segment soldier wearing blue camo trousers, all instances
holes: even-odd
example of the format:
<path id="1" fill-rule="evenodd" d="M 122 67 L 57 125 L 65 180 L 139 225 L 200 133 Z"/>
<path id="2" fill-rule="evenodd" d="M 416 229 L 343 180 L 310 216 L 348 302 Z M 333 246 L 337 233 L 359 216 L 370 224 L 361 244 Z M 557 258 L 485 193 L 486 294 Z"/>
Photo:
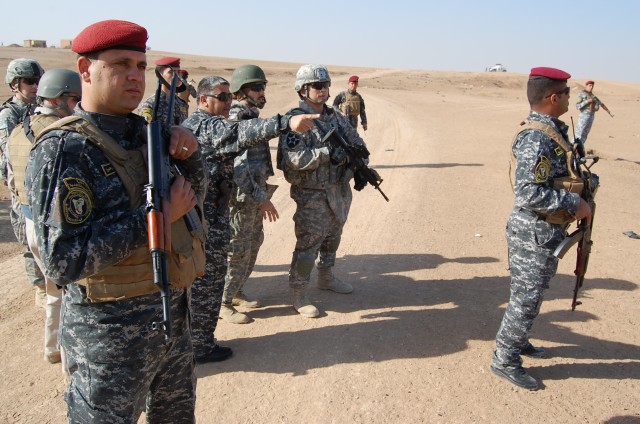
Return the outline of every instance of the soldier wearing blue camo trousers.
<path id="1" fill-rule="evenodd" d="M 235 186 L 230 201 L 230 213 L 231 235 L 230 248 L 228 256 L 228 267 L 223 295 L 220 317 L 228 322 L 240 324 L 251 322 L 251 317 L 236 310 L 233 306 L 241 306 L 247 308 L 256 308 L 260 306 L 259 300 L 249 298 L 243 290 L 243 286 L 253 271 L 259 250 L 264 240 L 263 219 L 274 221 L 279 218 L 277 210 L 270 199 L 278 186 L 267 184 L 267 179 L 274 174 L 271 161 L 269 144 L 262 144 L 248 148 L 234 160 L 234 180 Z M 255 65 L 244 65 L 235 69 L 232 78 L 231 87 L 234 97 L 230 113 L 230 120 L 237 121 L 258 117 L 260 111 L 266 103 L 265 93 L 267 80 L 263 70 Z"/>
<path id="2" fill-rule="evenodd" d="M 307 292 L 311 272 L 317 257 L 318 278 L 317 283 L 319 288 L 345 294 L 353 292 L 351 284 L 339 280 L 332 272 L 344 225 L 347 218 L 353 196 L 348 182 L 354 177 L 353 171 L 347 166 L 348 157 L 344 149 L 332 147 L 323 137 L 334 127 L 347 142 L 355 146 L 365 144 L 344 116 L 326 104 L 329 98 L 330 76 L 325 66 L 308 64 L 301 67 L 297 72 L 294 88 L 300 99 L 299 107 L 289 113 L 318 113 L 321 117 L 315 121 L 316 128 L 305 134 L 290 133 L 280 137 L 277 162 L 278 168 L 283 170 L 285 178 L 291 184 L 290 195 L 297 205 L 294 217 L 296 243 L 289 272 L 289 284 L 293 293 L 293 307 L 302 316 L 312 318 L 318 317 L 320 312 L 308 299 Z"/>
<path id="3" fill-rule="evenodd" d="M 204 203 L 204 214 L 209 226 L 209 230 L 206 247 L 206 270 L 204 275 L 196 281 L 191 290 L 192 324 L 193 344 L 197 362 L 202 363 L 224 360 L 231 355 L 231 349 L 217 345 L 214 335 L 218 320 L 227 269 L 227 259 L 230 237 L 228 199 L 233 190 L 234 158 L 247 148 L 261 144 L 267 144 L 270 139 L 291 131 L 306 131 L 312 127 L 311 120 L 317 115 L 287 116 L 277 115 L 268 119 L 259 118 L 237 122 L 228 121 L 232 100 L 228 81 L 218 76 L 208 76 L 200 81 L 197 92 L 198 108 L 182 125 L 192 131 L 201 146 L 209 174 L 209 185 Z"/>
<path id="4" fill-rule="evenodd" d="M 592 217 L 590 207 L 580 196 L 565 189 L 562 184 L 563 179 L 575 177 L 571 159 L 572 151 L 567 132 L 569 127 L 557 118 L 568 111 L 570 92 L 567 81 L 570 77 L 569 73 L 553 68 L 539 67 L 531 70 L 527 86 L 527 95 L 531 110 L 528 117 L 528 124 L 514 138 L 512 152 L 515 168 L 513 187 L 515 195 L 515 204 L 507 223 L 506 235 L 508 244 L 511 295 L 496 337 L 496 347 L 490 367 L 493 373 L 520 387 L 530 390 L 537 390 L 540 384 L 523 369 L 521 355 L 536 357 L 545 357 L 544 350 L 533 346 L 529 341 L 528 334 L 540 309 L 544 292 L 557 269 L 558 260 L 552 253 L 565 237 L 568 224 L 574 220 Z"/>
<path id="5" fill-rule="evenodd" d="M 148 239 L 147 206 L 144 201 L 144 188 L 148 181 L 146 120 L 133 113 L 145 91 L 146 48 L 147 30 L 135 23 L 108 19 L 88 26 L 73 41 L 73 51 L 78 53 L 77 65 L 82 83 L 82 99 L 74 114 L 51 125 L 36 138 L 26 171 L 25 185 L 36 231 L 39 253 L 47 276 L 64 289 L 61 317 L 60 336 L 63 364 L 69 383 L 64 395 L 69 423 L 102 423 L 135 424 L 145 410 L 147 423 L 195 423 L 195 364 L 189 328 L 188 288 L 204 266 L 204 247 L 201 241 L 191 235 L 182 217 L 204 196 L 207 180 L 201 153 L 194 135 L 180 127 L 171 127 L 167 153 L 185 176 L 176 176 L 170 186 L 170 214 L 172 245 L 168 260 L 170 290 L 169 297 L 172 331 L 169 339 L 152 324 L 163 320 L 162 296 L 155 284 Z"/>

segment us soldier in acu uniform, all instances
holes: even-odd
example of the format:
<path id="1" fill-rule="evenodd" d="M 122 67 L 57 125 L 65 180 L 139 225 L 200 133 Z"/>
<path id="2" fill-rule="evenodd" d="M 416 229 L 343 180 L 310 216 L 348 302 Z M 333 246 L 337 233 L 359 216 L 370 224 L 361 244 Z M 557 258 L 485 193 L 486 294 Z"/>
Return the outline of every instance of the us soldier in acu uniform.
<path id="1" fill-rule="evenodd" d="M 38 86 L 37 95 L 38 106 L 35 110 L 33 115 L 27 115 L 22 123 L 16 126 L 9 139 L 6 152 L 8 161 L 8 180 L 12 195 L 12 206 L 15 213 L 21 217 L 28 246 L 33 253 L 39 270 L 43 267 L 38 254 L 34 227 L 26 193 L 24 187 L 24 179 L 30 150 L 36 137 L 49 125 L 62 118 L 73 114 L 73 110 L 81 98 L 81 85 L 79 73 L 66 69 L 51 69 L 43 75 Z M 53 281 L 45 276 L 46 291 L 44 353 L 45 359 L 52 363 L 60 363 L 60 353 L 58 343 L 58 332 L 62 292 Z"/>
<path id="2" fill-rule="evenodd" d="M 267 184 L 267 179 L 274 174 L 271 161 L 271 154 L 268 144 L 259 144 L 243 151 L 234 161 L 234 179 L 235 186 L 230 199 L 230 213 L 231 235 L 230 248 L 228 256 L 228 266 L 220 314 L 220 318 L 232 323 L 247 323 L 252 320 L 247 315 L 237 311 L 233 306 L 241 306 L 247 308 L 255 308 L 260 306 L 259 301 L 250 298 L 243 292 L 243 287 L 253 270 L 259 250 L 264 240 L 263 219 L 278 220 L 278 212 L 270 199 L 277 186 Z M 229 120 L 238 121 L 259 117 L 259 112 L 266 103 L 265 93 L 267 81 L 263 70 L 255 65 L 244 65 L 235 69 L 232 76 L 231 89 L 235 99 L 231 107 Z"/>
<path id="3" fill-rule="evenodd" d="M 162 88 L 161 89 L 161 100 L 159 105 L 157 119 L 161 122 L 166 122 L 168 110 L 168 97 L 170 94 L 171 81 L 174 73 L 179 71 L 180 63 L 180 59 L 176 57 L 163 57 L 155 61 L 156 66 L 155 71 L 156 76 L 161 77 Z M 172 125 L 179 125 L 188 117 L 189 103 L 177 94 L 188 90 L 188 87 L 182 83 L 181 79 L 178 79 L 174 104 Z M 151 122 L 155 100 L 155 94 L 147 99 L 139 106 L 139 114 L 145 118 L 149 122 Z"/>
<path id="4" fill-rule="evenodd" d="M 161 296 L 155 285 L 148 244 L 147 208 L 144 202 L 144 187 L 148 180 L 147 164 L 143 153 L 147 151 L 146 121 L 132 112 L 141 101 L 145 88 L 146 48 L 147 32 L 142 26 L 126 21 L 108 20 L 89 25 L 74 39 L 72 49 L 78 54 L 77 65 L 82 81 L 82 99 L 73 116 L 60 120 L 37 138 L 29 160 L 25 183 L 36 229 L 39 252 L 48 276 L 64 289 L 60 336 L 64 367 L 70 376 L 64 398 L 68 405 L 68 422 L 73 423 L 136 423 L 146 406 L 146 422 L 194 423 L 196 381 L 189 323 L 188 290 L 198 270 L 193 258 L 204 256 L 204 247 L 192 238 L 182 218 L 197 202 L 197 196 L 203 196 L 207 183 L 201 154 L 193 134 L 181 127 L 171 127 L 167 151 L 186 176 L 176 176 L 170 187 L 170 217 L 173 247 L 169 259 L 170 305 L 173 331 L 169 340 L 151 325 L 163 319 Z"/>
<path id="5" fill-rule="evenodd" d="M 507 223 L 506 235 L 508 243 L 511 293 L 509 302 L 496 337 L 496 347 L 490 367 L 493 373 L 520 387 L 530 390 L 537 390 L 539 383 L 522 368 L 521 355 L 536 357 L 545 357 L 544 350 L 533 346 L 529 341 L 528 334 L 540 309 L 544 292 L 557 269 L 558 260 L 552 253 L 565 237 L 568 224 L 576 219 L 591 218 L 590 206 L 581 198 L 579 193 L 573 193 L 564 188 L 563 181 L 576 177 L 570 159 L 573 154 L 567 133 L 569 127 L 557 118 L 568 111 L 569 100 L 568 73 L 554 68 L 539 67 L 531 70 L 527 86 L 527 95 L 531 110 L 527 119 L 528 123 L 515 137 L 512 147 L 512 153 L 515 160 L 515 177 L 513 184 L 515 204 Z"/>
<path id="6" fill-rule="evenodd" d="M 339 108 L 349 121 L 353 128 L 357 129 L 358 123 L 358 116 L 360 116 L 361 123 L 364 131 L 368 130 L 364 99 L 357 91 L 359 83 L 359 77 L 354 75 L 349 78 L 348 82 L 349 86 L 348 90 L 342 92 L 337 95 L 333 102 L 333 108 Z"/>
<path id="7" fill-rule="evenodd" d="M 318 115 L 284 116 L 277 115 L 268 119 L 255 119 L 238 122 L 227 121 L 232 102 L 228 81 L 218 76 L 209 76 L 202 79 L 198 86 L 198 108 L 182 125 L 193 132 L 201 146 L 209 174 L 209 185 L 204 205 L 204 214 L 209 224 L 209 231 L 206 248 L 206 273 L 193 285 L 191 298 L 193 343 L 197 362 L 202 363 L 224 360 L 231 355 L 231 349 L 217 345 L 214 334 L 219 314 L 227 269 L 227 257 L 230 237 L 228 199 L 233 188 L 234 160 L 244 149 L 260 144 L 267 144 L 270 139 L 291 131 L 306 131 L 312 127 L 311 120 Z"/>
<path id="8" fill-rule="evenodd" d="M 353 178 L 353 172 L 347 165 L 348 156 L 342 147 L 336 148 L 323 138 L 333 127 L 350 144 L 364 146 L 364 142 L 342 114 L 327 105 L 331 79 L 325 66 L 308 64 L 301 67 L 297 72 L 294 88 L 300 99 L 299 107 L 289 113 L 320 113 L 320 118 L 315 120 L 316 128 L 305 134 L 290 133 L 280 137 L 277 164 L 283 171 L 286 179 L 291 185 L 290 194 L 297 207 L 294 216 L 296 243 L 289 272 L 289 284 L 293 292 L 293 307 L 302 316 L 312 318 L 319 316 L 319 310 L 308 300 L 307 291 L 311 273 L 317 256 L 318 288 L 346 294 L 353 291 L 351 284 L 339 280 L 332 272 L 344 225 L 348 215 L 353 195 L 348 182 Z"/>

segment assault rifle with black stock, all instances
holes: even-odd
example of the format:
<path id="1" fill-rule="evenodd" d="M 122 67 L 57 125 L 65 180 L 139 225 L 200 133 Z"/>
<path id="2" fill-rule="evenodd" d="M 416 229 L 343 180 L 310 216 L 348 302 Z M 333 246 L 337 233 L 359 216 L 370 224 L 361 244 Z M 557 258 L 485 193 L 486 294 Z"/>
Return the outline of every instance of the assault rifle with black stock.
<path id="1" fill-rule="evenodd" d="M 614 117 L 614 116 L 610 111 L 608 108 L 597 96 L 593 95 L 593 98 L 596 103 L 597 104 L 605 110 L 610 116 L 610 117 Z"/>
<path id="2" fill-rule="evenodd" d="M 574 134 L 574 144 L 573 148 L 574 152 L 573 165 L 576 171 L 583 181 L 584 185 L 581 196 L 589 205 L 591 209 L 591 223 L 585 218 L 578 220 L 577 229 L 566 237 L 556 249 L 553 255 L 558 258 L 563 258 L 566 253 L 574 244 L 578 244 L 577 251 L 576 267 L 574 272 L 576 277 L 571 307 L 572 311 L 583 302 L 577 300 L 578 293 L 583 284 L 588 265 L 592 244 L 591 236 L 596 208 L 595 197 L 596 192 L 599 186 L 599 177 L 591 172 L 590 168 L 599 160 L 599 156 L 586 156 L 583 143 L 578 139 L 576 139 Z M 587 160 L 591 160 L 591 163 L 587 165 Z"/>
<path id="3" fill-rule="evenodd" d="M 380 185 L 383 181 L 376 171 L 366 165 L 365 161 L 369 156 L 369 151 L 363 146 L 353 146 L 345 141 L 343 137 L 337 132 L 335 127 L 332 127 L 323 138 L 323 142 L 328 140 L 334 148 L 342 148 L 347 154 L 349 162 L 349 167 L 354 171 L 355 181 L 355 189 L 359 191 L 368 183 L 378 190 L 385 200 L 389 203 L 389 199 L 381 189 Z"/>
<path id="4" fill-rule="evenodd" d="M 154 283 L 160 290 L 163 308 L 163 321 L 153 323 L 153 330 L 163 329 L 166 341 L 172 337 L 172 329 L 168 262 L 171 249 L 170 194 L 171 179 L 169 153 L 169 136 L 168 132 L 172 124 L 174 103 L 178 74 L 174 72 L 170 87 L 170 94 L 168 98 L 168 110 L 165 123 L 158 121 L 158 112 L 160 104 L 163 77 L 156 72 L 159 79 L 157 87 L 151 121 L 147 126 L 148 141 L 148 166 L 149 182 L 146 188 L 149 250 L 152 257 L 153 275 Z"/>

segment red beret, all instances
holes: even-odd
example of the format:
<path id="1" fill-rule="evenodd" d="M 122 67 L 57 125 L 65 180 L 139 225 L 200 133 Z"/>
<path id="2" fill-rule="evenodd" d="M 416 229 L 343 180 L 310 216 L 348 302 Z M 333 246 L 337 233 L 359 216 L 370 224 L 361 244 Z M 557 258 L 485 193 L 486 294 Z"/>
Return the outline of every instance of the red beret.
<path id="1" fill-rule="evenodd" d="M 145 28 L 134 23 L 126 21 L 116 20 L 105 20 L 93 24 L 87 27 L 76 36 L 72 43 L 72 50 L 79 54 L 84 54 L 103 50 L 112 49 L 132 50 L 142 52 L 146 52 L 147 32 Z"/>
<path id="2" fill-rule="evenodd" d="M 585 85 L 591 85 L 589 84 L 593 85 L 595 84 L 594 81 L 590 80 L 586 82 Z"/>
<path id="3" fill-rule="evenodd" d="M 348 81 L 349 83 L 353 82 L 357 82 L 359 81 L 359 77 L 354 75 L 355 76 L 351 76 Z"/>
<path id="4" fill-rule="evenodd" d="M 571 78 L 570 74 L 559 69 L 547 67 L 535 67 L 537 68 L 532 68 L 529 77 L 530 79 L 538 77 L 544 77 L 555 80 L 561 81 L 565 81 Z"/>
<path id="5" fill-rule="evenodd" d="M 155 61 L 155 65 L 160 66 L 180 67 L 180 58 L 174 57 L 162 57 Z"/>

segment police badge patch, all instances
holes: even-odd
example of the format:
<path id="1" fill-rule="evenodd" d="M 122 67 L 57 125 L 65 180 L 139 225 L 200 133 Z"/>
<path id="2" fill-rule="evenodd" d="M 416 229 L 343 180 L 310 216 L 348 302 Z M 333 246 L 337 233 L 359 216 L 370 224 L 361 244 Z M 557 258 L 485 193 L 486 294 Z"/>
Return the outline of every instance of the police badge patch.
<path id="1" fill-rule="evenodd" d="M 68 191 L 62 203 L 63 214 L 64 218 L 67 223 L 77 225 L 82 223 L 88 218 L 92 211 L 93 207 L 93 197 L 92 192 L 89 186 L 85 181 L 75 178 L 65 178 L 63 182 Z"/>
<path id="2" fill-rule="evenodd" d="M 535 178 L 537 183 L 542 183 L 546 182 L 550 175 L 551 165 L 550 160 L 545 156 L 541 156 L 534 170 Z"/>
<path id="3" fill-rule="evenodd" d="M 285 141 L 289 149 L 290 148 L 294 148 L 298 145 L 301 140 L 299 136 L 299 135 L 294 132 L 290 132 L 288 133 L 287 133 Z"/>

